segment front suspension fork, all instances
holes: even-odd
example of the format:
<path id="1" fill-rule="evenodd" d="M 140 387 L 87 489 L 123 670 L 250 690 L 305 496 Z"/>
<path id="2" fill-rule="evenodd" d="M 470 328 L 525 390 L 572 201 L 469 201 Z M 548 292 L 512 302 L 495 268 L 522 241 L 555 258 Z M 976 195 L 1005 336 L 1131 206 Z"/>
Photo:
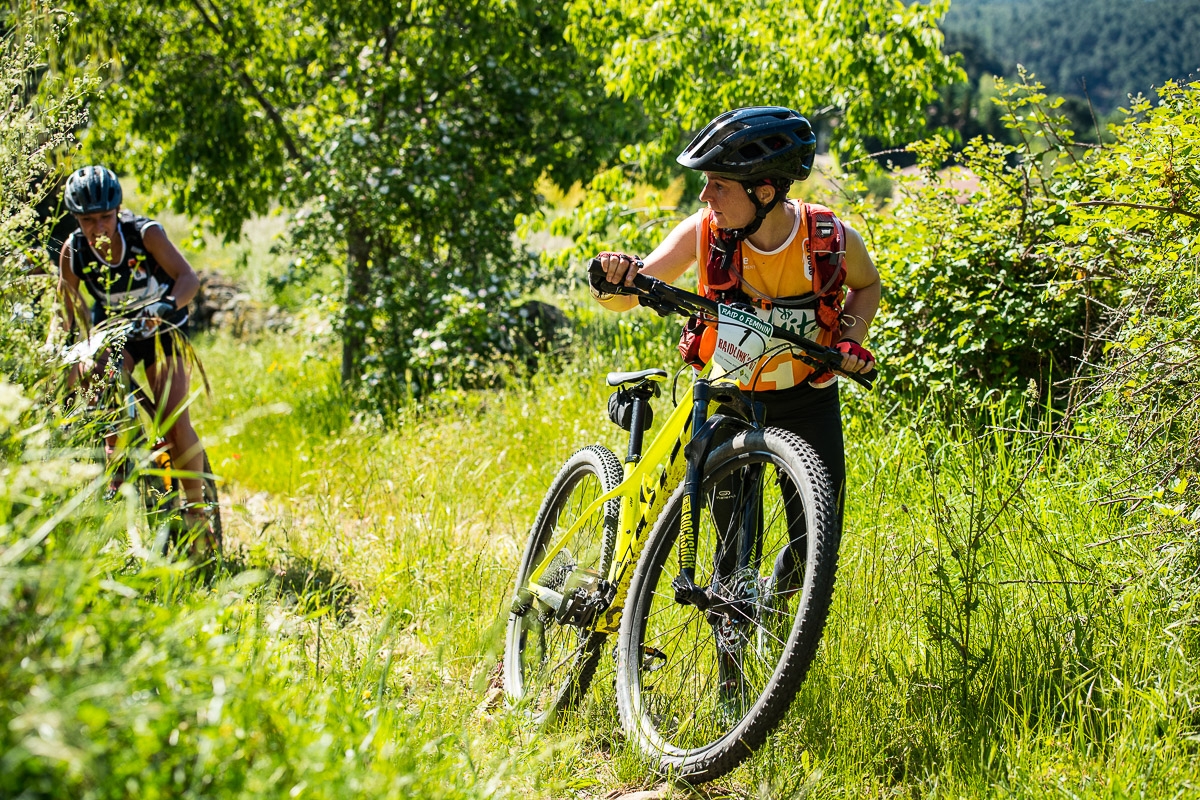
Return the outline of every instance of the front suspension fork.
<path id="1" fill-rule="evenodd" d="M 694 605 L 702 609 L 707 608 L 709 601 L 707 593 L 695 584 L 696 557 L 699 515 L 702 508 L 701 479 L 703 452 L 697 458 L 697 452 L 708 448 L 697 447 L 705 427 L 711 391 L 707 380 L 698 380 L 693 387 L 692 429 L 694 438 L 690 442 L 685 476 L 678 542 L 680 573 L 672 582 L 676 603 Z"/>
<path id="2" fill-rule="evenodd" d="M 679 574 L 672 582 L 676 602 L 706 610 L 721 599 L 714 598 L 708 589 L 697 585 L 695 581 L 699 524 L 704 507 L 702 480 L 703 465 L 718 431 L 723 428 L 746 430 L 754 428 L 753 417 L 746 419 L 720 414 L 708 418 L 708 409 L 712 395 L 711 386 L 707 380 L 698 380 L 693 388 L 692 437 L 685 449 L 687 464 L 684 482 L 678 541 Z M 752 550 L 758 545 L 759 537 L 753 535 L 758 525 L 758 472 L 743 477 L 744 486 L 738 494 L 744 501 L 734 512 L 742 517 L 725 521 L 730 530 L 740 529 L 744 535 L 735 538 L 739 550 L 730 554 L 725 550 L 730 544 L 728 535 L 719 538 L 716 568 L 726 567 L 731 554 L 735 557 L 738 565 L 753 563 L 759 555 Z M 731 575 L 736 572 L 736 567 L 724 570 Z"/>

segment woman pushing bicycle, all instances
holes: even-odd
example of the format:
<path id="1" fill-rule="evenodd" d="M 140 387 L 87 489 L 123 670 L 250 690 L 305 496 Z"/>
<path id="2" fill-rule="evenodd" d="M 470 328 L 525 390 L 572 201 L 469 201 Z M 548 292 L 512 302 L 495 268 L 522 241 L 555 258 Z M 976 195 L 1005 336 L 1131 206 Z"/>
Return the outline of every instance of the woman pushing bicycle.
<path id="1" fill-rule="evenodd" d="M 125 341 L 121 354 L 124 372 L 130 375 L 137 364 L 143 364 L 150 388 L 156 417 L 170 422 L 164 434 L 173 466 L 193 476 L 179 478 L 187 501 L 184 510 L 184 525 L 191 531 L 207 522 L 203 493 L 204 452 L 189 417 L 187 405 L 191 381 L 182 346 L 188 319 L 188 304 L 200 289 L 197 275 L 183 255 L 170 241 L 159 222 L 121 210 L 122 191 L 115 173 L 102 166 L 87 166 L 71 174 L 66 183 L 63 202 L 80 227 L 68 237 L 61 249 L 59 291 L 67 327 L 70 331 L 86 310 L 79 288 L 82 282 L 93 300 L 89 324 L 120 318 L 141 322 Z M 86 380 L 88 376 L 75 374 L 71 380 Z"/>
<path id="2" fill-rule="evenodd" d="M 814 661 L 832 600 L 840 540 L 845 469 L 836 373 L 871 388 L 875 361 L 860 343 L 879 306 L 879 278 L 860 237 L 825 207 L 786 200 L 791 183 L 809 176 L 816 142 L 808 121 L 786 107 L 736 109 L 715 119 L 678 158 L 682 165 L 705 172 L 707 185 L 699 198 L 709 206 L 678 225 L 643 264 L 628 254 L 604 253 L 589 264 L 589 281 L 598 300 L 613 311 L 643 305 L 663 315 L 691 316 L 679 346 L 687 364 L 712 367 L 694 380 L 646 445 L 652 400 L 669 374 L 660 369 L 608 373 L 609 417 L 630 434 L 624 464 L 604 445 L 585 445 L 564 462 L 538 510 L 518 569 L 506 632 L 504 669 L 506 697 L 540 723 L 580 702 L 600 666 L 608 635 L 617 634 L 614 687 L 623 731 L 658 771 L 694 781 L 717 779 L 742 763 L 783 719 Z M 700 295 L 670 285 L 695 261 L 700 263 Z"/>
<path id="3" fill-rule="evenodd" d="M 699 263 L 699 293 L 716 302 L 749 304 L 759 317 L 843 352 L 841 372 L 866 374 L 875 367 L 874 357 L 862 346 L 881 299 L 880 279 L 860 235 L 822 206 L 786 199 L 791 184 L 809 177 L 816 147 L 815 135 L 807 118 L 784 107 L 749 107 L 726 112 L 712 121 L 676 159 L 682 166 L 704 172 L 707 182 L 698 198 L 708 206 L 682 221 L 644 261 L 623 253 L 603 253 L 597 256 L 607 284 L 630 286 L 639 272 L 672 284 L 694 263 Z M 815 374 L 810 361 L 787 349 L 761 362 L 739 385 L 765 406 L 766 424 L 793 432 L 805 439 L 822 458 L 836 492 L 840 528 L 845 477 L 844 451 L 837 379 L 832 373 Z M 681 338 L 680 352 L 691 365 L 701 367 L 712 358 L 716 329 L 694 320 Z M 592 295 L 609 310 L 626 311 L 639 304 L 635 295 L 603 293 L 593 275 Z"/>

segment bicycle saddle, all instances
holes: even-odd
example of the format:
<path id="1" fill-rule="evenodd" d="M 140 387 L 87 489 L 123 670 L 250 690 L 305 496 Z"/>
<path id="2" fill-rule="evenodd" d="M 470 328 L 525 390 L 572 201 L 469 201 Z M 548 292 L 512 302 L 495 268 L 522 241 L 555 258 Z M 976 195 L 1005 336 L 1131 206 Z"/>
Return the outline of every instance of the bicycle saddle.
<path id="1" fill-rule="evenodd" d="M 663 369 L 652 368 L 633 372 L 609 372 L 606 378 L 607 385 L 614 387 L 636 382 L 643 379 L 647 379 L 658 382 L 665 381 L 669 374 Z"/>

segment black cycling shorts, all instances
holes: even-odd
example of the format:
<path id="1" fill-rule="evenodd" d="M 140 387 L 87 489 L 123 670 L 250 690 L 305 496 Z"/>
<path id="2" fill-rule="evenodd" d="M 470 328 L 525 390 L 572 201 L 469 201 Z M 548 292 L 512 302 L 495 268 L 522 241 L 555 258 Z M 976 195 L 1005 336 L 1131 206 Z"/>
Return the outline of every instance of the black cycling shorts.
<path id="1" fill-rule="evenodd" d="M 181 351 L 180 339 L 187 337 L 187 323 L 169 333 L 136 340 L 132 339 L 127 340 L 124 348 L 131 356 L 135 366 L 140 363 L 148 366 L 157 362 L 160 358 L 164 361 L 170 360 L 175 354 Z"/>

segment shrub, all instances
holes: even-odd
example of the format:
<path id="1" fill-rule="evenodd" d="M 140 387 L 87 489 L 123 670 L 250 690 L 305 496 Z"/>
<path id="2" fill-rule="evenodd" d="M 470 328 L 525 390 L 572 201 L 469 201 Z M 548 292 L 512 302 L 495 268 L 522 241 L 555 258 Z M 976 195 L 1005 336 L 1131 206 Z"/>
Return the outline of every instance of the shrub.
<path id="1" fill-rule="evenodd" d="M 1117 283 L 1111 263 L 1067 235 L 1073 228 L 1073 204 L 1090 196 L 1098 182 L 1093 150 L 1078 146 L 1065 118 L 1054 112 L 1059 101 L 1048 102 L 1039 85 L 1026 78 L 1014 86 L 998 82 L 998 101 L 1018 146 L 977 138 L 953 155 L 946 139 L 936 137 L 911 147 L 919 155 L 919 174 L 899 178 L 893 213 L 865 226 L 885 287 L 883 312 L 876 326 L 877 346 L 891 386 L 915 392 L 950 391 L 960 396 L 981 396 L 991 391 L 1012 392 L 1034 388 L 1040 395 L 1053 391 L 1053 380 L 1070 376 L 1080 361 L 1094 354 L 1102 310 L 1113 305 Z M 1054 399 L 1065 402 L 1066 391 L 1057 390 Z"/>

